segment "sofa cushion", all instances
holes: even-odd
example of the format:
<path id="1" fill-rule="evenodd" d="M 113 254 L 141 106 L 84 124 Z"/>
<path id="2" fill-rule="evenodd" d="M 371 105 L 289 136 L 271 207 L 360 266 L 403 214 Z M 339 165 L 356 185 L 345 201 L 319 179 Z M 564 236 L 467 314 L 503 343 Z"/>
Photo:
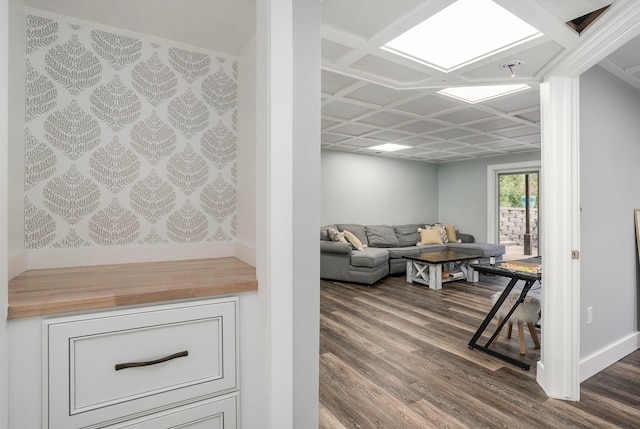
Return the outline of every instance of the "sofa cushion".
<path id="1" fill-rule="evenodd" d="M 399 247 L 399 243 L 394 230 L 393 227 L 386 225 L 374 225 L 372 226 L 365 226 L 365 230 L 367 237 L 368 243 L 370 247 L 377 247 L 382 248 Z"/>
<path id="2" fill-rule="evenodd" d="M 399 225 L 393 226 L 396 236 L 398 241 L 399 247 L 403 247 L 414 246 L 420 241 L 420 236 L 418 231 L 419 225 L 417 224 L 407 224 L 405 225 Z"/>
<path id="3" fill-rule="evenodd" d="M 353 251 L 351 257 L 351 265 L 358 267 L 367 267 L 371 268 L 376 267 L 382 264 L 386 264 L 389 258 L 389 254 L 387 250 L 378 248 L 369 247 L 361 251 Z"/>
<path id="4" fill-rule="evenodd" d="M 345 229 L 354 234 L 361 242 L 365 247 L 368 243 L 364 225 L 356 224 L 337 224 L 338 231 L 344 231 Z"/>
<path id="5" fill-rule="evenodd" d="M 454 250 L 468 250 L 481 251 L 483 257 L 500 256 L 504 254 L 506 250 L 504 245 L 499 244 L 483 243 L 448 243 L 447 248 Z"/>
<path id="6" fill-rule="evenodd" d="M 419 247 L 414 245 L 414 246 L 407 247 L 389 248 L 387 249 L 389 253 L 389 259 L 399 259 L 405 256 L 416 256 L 420 255 L 421 251 Z"/>

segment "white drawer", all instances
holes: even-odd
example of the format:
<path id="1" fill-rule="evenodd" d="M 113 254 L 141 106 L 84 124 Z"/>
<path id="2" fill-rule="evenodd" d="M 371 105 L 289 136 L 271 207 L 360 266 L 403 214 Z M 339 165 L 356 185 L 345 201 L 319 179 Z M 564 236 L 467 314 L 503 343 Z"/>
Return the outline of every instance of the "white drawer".
<path id="1" fill-rule="evenodd" d="M 71 429 L 89 427 L 99 427 L 173 406 L 235 390 L 238 386 L 237 380 L 236 299 L 224 299 L 183 304 L 158 306 L 132 310 L 99 313 L 46 320 L 44 332 L 48 363 L 45 367 L 45 427 L 52 429 Z"/>
<path id="2" fill-rule="evenodd" d="M 211 400 L 201 401 L 196 403 L 166 411 L 112 426 L 107 429 L 162 429 L 166 428 L 195 429 L 237 429 L 237 396 L 232 396 Z"/>

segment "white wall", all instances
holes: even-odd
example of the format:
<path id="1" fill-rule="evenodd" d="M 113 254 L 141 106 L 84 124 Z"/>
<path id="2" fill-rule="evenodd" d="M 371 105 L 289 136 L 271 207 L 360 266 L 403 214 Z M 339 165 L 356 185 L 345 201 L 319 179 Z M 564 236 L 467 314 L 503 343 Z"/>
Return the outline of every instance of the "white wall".
<path id="1" fill-rule="evenodd" d="M 476 241 L 487 242 L 487 165 L 493 165 L 536 160 L 540 160 L 540 151 L 526 153 L 485 158 L 442 164 L 438 165 L 439 201 L 439 210 L 438 217 L 440 221 L 456 225 L 460 231 L 474 235 Z"/>
<path id="2" fill-rule="evenodd" d="M 360 154 L 323 150 L 321 155 L 322 163 L 321 225 L 337 223 L 384 224 L 396 224 L 438 221 L 438 184 L 437 167 L 433 164 Z"/>
<path id="3" fill-rule="evenodd" d="M 580 337 L 581 378 L 596 372 L 638 347 L 638 260 L 633 215 L 633 208 L 640 208 L 640 170 L 637 165 L 640 158 L 640 92 L 599 67 L 594 67 L 580 77 L 580 118 L 581 272 L 580 310 L 581 314 Z M 593 307 L 593 324 L 586 325 L 586 307 Z"/>
<path id="4" fill-rule="evenodd" d="M 319 417 L 319 362 L 320 264 L 317 245 L 318 227 L 320 220 L 320 197 L 321 175 L 320 146 L 320 96 L 321 92 L 320 77 L 320 3 L 316 0 L 298 0 L 293 3 L 293 169 L 293 242 L 295 248 L 293 255 L 293 412 L 293 428 L 317 428 Z"/>
<path id="5" fill-rule="evenodd" d="M 234 246 L 234 255 L 240 259 L 254 266 L 256 262 L 256 159 L 256 105 L 255 101 L 256 89 L 256 42 L 254 37 L 245 48 L 239 58 L 238 77 L 238 119 L 237 152 L 237 229 Z"/>
<path id="6" fill-rule="evenodd" d="M 0 428 L 8 428 L 8 338 L 6 318 L 7 297 L 7 287 L 8 271 L 7 267 L 8 251 L 8 242 L 7 238 L 8 228 L 7 216 L 8 212 L 7 174 L 8 170 L 8 112 L 9 102 L 8 98 L 9 86 L 9 15 L 9 0 L 1 0 L 0 5 L 0 308 L 4 309 L 0 313 Z"/>
<path id="7" fill-rule="evenodd" d="M 26 269 L 27 260 L 24 243 L 24 176 L 25 142 L 25 49 L 26 40 L 25 31 L 25 15 L 21 0 L 9 0 L 10 7 L 9 24 L 9 76 L 10 80 L 9 91 L 9 103 L 8 118 L 9 122 L 8 137 L 8 202 L 8 214 L 9 234 L 8 239 L 9 277 L 13 277 Z"/>

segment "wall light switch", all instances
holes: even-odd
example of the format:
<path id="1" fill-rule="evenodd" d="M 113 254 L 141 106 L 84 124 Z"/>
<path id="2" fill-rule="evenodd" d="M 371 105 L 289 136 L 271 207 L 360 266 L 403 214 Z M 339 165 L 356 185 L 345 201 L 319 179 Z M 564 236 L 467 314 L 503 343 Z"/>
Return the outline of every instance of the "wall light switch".
<path id="1" fill-rule="evenodd" d="M 589 307 L 587 307 L 587 325 L 589 325 L 593 323 L 593 307 L 591 306 Z"/>

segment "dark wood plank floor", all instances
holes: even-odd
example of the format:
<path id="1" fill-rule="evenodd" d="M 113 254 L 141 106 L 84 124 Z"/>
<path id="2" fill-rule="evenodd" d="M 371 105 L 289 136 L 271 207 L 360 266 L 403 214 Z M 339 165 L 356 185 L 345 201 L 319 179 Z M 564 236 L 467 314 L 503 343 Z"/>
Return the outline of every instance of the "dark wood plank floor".
<path id="1" fill-rule="evenodd" d="M 320 428 L 387 428 L 391 429 L 432 428 L 640 428 L 640 352 L 636 352 L 581 385 L 581 402 L 568 402 L 548 398 L 535 380 L 535 369 L 539 354 L 526 330 L 527 354 L 523 359 L 531 364 L 531 371 L 526 371 L 476 350 L 469 350 L 467 344 L 489 309 L 491 295 L 502 289 L 500 278 L 481 276 L 481 283 L 450 282 L 439 292 L 420 285 L 406 283 L 404 276 L 391 276 L 372 287 L 329 281 L 321 281 L 320 386 Z M 520 358 L 517 330 L 510 341 L 502 335 L 495 349 Z"/>

